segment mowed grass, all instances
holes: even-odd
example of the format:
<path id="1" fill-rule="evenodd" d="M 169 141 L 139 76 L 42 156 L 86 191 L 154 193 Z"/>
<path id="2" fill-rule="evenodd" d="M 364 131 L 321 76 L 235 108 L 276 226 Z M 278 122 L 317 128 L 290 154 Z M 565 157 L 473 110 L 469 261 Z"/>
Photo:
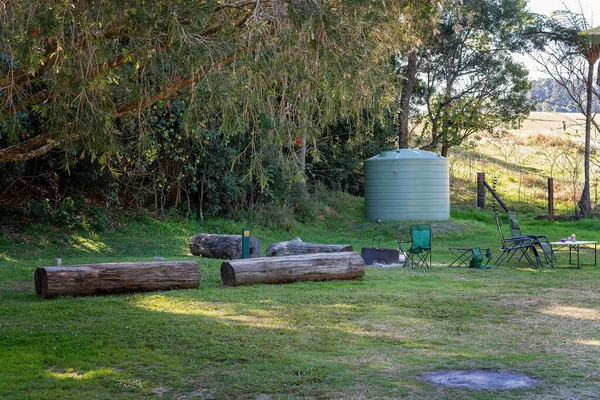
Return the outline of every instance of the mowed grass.
<path id="1" fill-rule="evenodd" d="M 453 211 L 451 221 L 434 223 L 434 265 L 431 269 L 370 268 L 360 280 L 224 287 L 220 279 L 220 261 L 192 257 L 189 253 L 189 237 L 198 232 L 240 233 L 243 225 L 227 221 L 186 222 L 182 220 L 160 222 L 146 217 L 123 220 L 119 228 L 99 234 L 54 231 L 35 226 L 20 234 L 0 236 L 0 398 L 7 399 L 409 399 L 591 399 L 600 397 L 600 267 L 570 268 L 563 254 L 556 268 L 535 270 L 517 261 L 488 270 L 446 267 L 452 259 L 448 246 L 488 246 L 497 257 L 499 241 L 491 211 Z M 65 264 L 146 260 L 158 255 L 171 259 L 198 259 L 202 276 L 199 289 L 120 295 L 39 300 L 35 295 L 32 276 L 36 267 L 51 264 L 53 257 L 62 257 Z M 407 232 L 407 223 L 369 224 L 362 219 L 362 200 L 342 195 L 336 208 L 306 225 L 295 225 L 288 231 L 245 224 L 260 239 L 263 250 L 271 243 L 299 236 L 305 241 L 352 244 L 356 250 L 372 244 L 373 234 L 383 233 L 382 247 L 395 247 L 395 235 Z M 535 387 L 527 389 L 484 391 L 436 386 L 423 379 L 426 372 L 470 369 L 520 372 L 537 379 Z M 595 220 L 550 224 L 521 217 L 525 233 L 546 233 L 552 241 L 575 232 L 580 239 L 599 240 Z"/>

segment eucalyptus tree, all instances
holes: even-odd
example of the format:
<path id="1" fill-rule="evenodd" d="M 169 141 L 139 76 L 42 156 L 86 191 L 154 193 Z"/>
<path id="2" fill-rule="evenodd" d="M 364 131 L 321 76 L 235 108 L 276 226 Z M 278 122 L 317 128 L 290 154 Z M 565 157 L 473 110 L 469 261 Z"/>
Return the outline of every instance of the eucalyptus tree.
<path id="1" fill-rule="evenodd" d="M 437 151 L 446 156 L 450 148 L 459 144 L 480 131 L 493 131 L 502 124 L 526 116 L 533 108 L 533 103 L 526 97 L 530 86 L 526 69 L 512 59 L 512 53 L 525 50 L 528 44 L 521 35 L 529 17 L 524 0 L 466 0 L 458 3 L 448 3 L 442 12 L 435 39 L 420 47 L 419 54 L 421 58 L 419 76 L 425 86 L 425 109 L 421 116 L 423 123 L 423 129 L 417 145 L 422 148 Z"/>
<path id="2" fill-rule="evenodd" d="M 593 107 L 594 99 L 598 95 L 594 87 L 594 73 L 595 65 L 600 58 L 600 27 L 592 28 L 583 15 L 566 10 L 555 11 L 550 18 L 542 21 L 533 34 L 543 39 L 540 44 L 548 46 L 548 40 L 555 45 L 547 48 L 546 53 L 551 55 L 549 61 L 546 65 L 546 69 L 554 79 L 568 91 L 570 96 L 586 118 L 584 146 L 584 186 L 578 204 L 580 212 L 584 217 L 591 214 L 592 210 L 590 190 L 590 159 L 591 129 L 593 124 L 598 128 L 597 124 L 594 120 L 595 111 Z M 600 86 L 600 70 L 598 76 Z"/>
<path id="3" fill-rule="evenodd" d="M 157 0 L 81 1 L 6 0 L 0 6 L 0 163 L 29 160 L 57 148 L 70 157 L 89 157 L 105 163 L 118 146 L 123 130 L 139 132 L 136 139 L 141 144 L 147 131 L 147 111 L 152 105 L 176 96 L 185 96 L 188 106 L 184 113 L 191 135 L 197 134 L 207 115 L 218 119 L 220 129 L 228 135 L 250 133 L 253 139 L 249 151 L 259 151 L 260 144 L 283 148 L 300 136 L 315 141 L 324 126 L 341 117 L 360 116 L 364 110 L 372 111 L 391 102 L 389 55 L 413 40 L 411 27 L 431 24 L 439 0 L 360 1 L 356 0 L 194 0 L 164 1 Z"/>

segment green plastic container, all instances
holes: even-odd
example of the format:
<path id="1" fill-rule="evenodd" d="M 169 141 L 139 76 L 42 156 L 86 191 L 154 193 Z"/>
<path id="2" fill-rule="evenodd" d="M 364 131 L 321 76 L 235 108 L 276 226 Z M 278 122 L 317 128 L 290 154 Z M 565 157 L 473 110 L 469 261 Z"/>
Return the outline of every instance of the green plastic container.
<path id="1" fill-rule="evenodd" d="M 427 151 L 411 149 L 400 149 L 402 150 L 385 151 L 378 155 L 370 158 L 365 163 L 365 206 L 367 219 L 371 221 L 403 221 L 407 220 L 424 221 L 448 220 L 450 216 L 449 173 L 448 160 L 441 156 Z"/>

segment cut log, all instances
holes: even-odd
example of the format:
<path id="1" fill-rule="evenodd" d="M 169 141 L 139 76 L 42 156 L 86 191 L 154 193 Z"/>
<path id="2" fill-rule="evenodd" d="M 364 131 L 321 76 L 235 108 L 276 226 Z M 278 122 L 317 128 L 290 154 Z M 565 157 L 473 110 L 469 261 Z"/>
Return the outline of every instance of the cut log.
<path id="1" fill-rule="evenodd" d="M 221 275 L 223 284 L 230 286 L 237 286 L 247 284 L 272 284 L 287 283 L 299 281 L 349 280 L 364 276 L 365 272 L 365 263 L 358 253 L 353 252 L 319 253 L 304 255 L 297 255 L 278 257 L 267 257 L 251 259 L 224 261 L 221 266 Z"/>
<path id="2" fill-rule="evenodd" d="M 242 259 L 242 235 L 208 234 L 201 233 L 193 236 L 190 240 L 190 252 L 194 255 L 199 255 L 208 258 L 215 258 L 225 260 Z M 260 257 L 260 245 L 258 239 L 254 236 L 250 236 L 250 258 Z"/>
<path id="3" fill-rule="evenodd" d="M 48 298 L 60 295 L 81 296 L 103 294 L 111 294 L 131 292 L 165 290 L 176 288 L 187 289 L 198 288 L 200 280 L 200 271 L 197 261 L 158 261 L 154 262 L 138 262 L 94 264 L 48 267 L 38 267 L 35 272 L 34 278 L 37 297 L 42 298 Z"/>
<path id="4" fill-rule="evenodd" d="M 335 245 L 303 242 L 298 236 L 290 241 L 273 243 L 266 249 L 266 257 L 277 256 L 283 256 L 307 254 L 320 253 L 342 252 L 353 251 L 352 245 Z"/>

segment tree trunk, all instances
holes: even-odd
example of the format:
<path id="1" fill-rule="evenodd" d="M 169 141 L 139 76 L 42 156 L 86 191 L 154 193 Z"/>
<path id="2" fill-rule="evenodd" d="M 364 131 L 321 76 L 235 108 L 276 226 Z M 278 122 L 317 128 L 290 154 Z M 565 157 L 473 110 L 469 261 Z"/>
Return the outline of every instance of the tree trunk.
<path id="1" fill-rule="evenodd" d="M 298 237 L 286 242 L 277 242 L 272 244 L 266 249 L 266 257 L 296 255 L 318 253 L 322 253 L 343 252 L 352 251 L 353 249 L 351 245 L 334 245 L 303 242 L 299 237 Z"/>
<path id="2" fill-rule="evenodd" d="M 221 276 L 224 284 L 230 286 L 237 286 L 247 284 L 276 284 L 300 281 L 349 280 L 364 276 L 366 267 L 364 261 L 357 252 L 324 253 L 318 253 L 306 255 L 296 255 L 281 257 L 269 257 L 241 260 L 224 261 L 221 266 Z"/>
<path id="3" fill-rule="evenodd" d="M 445 141 L 443 141 L 441 150 L 440 155 L 447 158 L 448 157 L 449 147 L 450 149 L 449 143 L 446 139 Z"/>
<path id="4" fill-rule="evenodd" d="M 438 139 L 441 144 L 440 155 L 447 158 L 450 145 L 450 141 L 452 138 L 448 136 L 452 130 L 451 128 L 452 122 L 448 112 L 453 102 L 451 94 L 453 85 L 449 82 L 444 99 L 442 115 L 442 122 L 441 126 L 442 130 Z"/>
<path id="5" fill-rule="evenodd" d="M 94 264 L 52 267 L 37 267 L 34 277 L 36 293 L 39 298 L 48 298 L 61 295 L 80 296 L 146 291 L 165 290 L 174 288 L 189 289 L 199 287 L 200 273 L 197 261 L 158 261 L 156 262 L 137 262 Z"/>
<path id="6" fill-rule="evenodd" d="M 450 106 L 452 102 L 451 93 L 452 86 L 449 83 L 443 103 L 439 104 L 435 113 L 429 112 L 429 117 L 431 124 L 431 141 L 427 144 L 422 146 L 420 149 L 438 153 L 440 144 L 447 145 L 447 132 L 449 125 L 449 120 L 447 116 L 447 110 Z"/>
<path id="7" fill-rule="evenodd" d="M 583 217 L 586 217 L 592 213 L 590 190 L 590 153 L 591 131 L 592 109 L 593 104 L 594 62 L 588 59 L 587 93 L 586 96 L 586 115 L 585 136 L 584 159 L 584 187 L 578 205 L 581 213 Z"/>
<path id="8" fill-rule="evenodd" d="M 400 109 L 398 113 L 399 122 L 398 135 L 398 148 L 400 149 L 409 148 L 409 121 L 410 101 L 414 87 L 416 83 L 418 66 L 417 65 L 417 54 L 416 50 L 412 50 L 409 54 L 407 66 L 402 81 L 402 85 L 400 101 Z"/>
<path id="9" fill-rule="evenodd" d="M 309 196 L 308 195 L 308 191 L 306 177 L 306 169 L 307 141 L 307 136 L 303 135 L 301 139 L 300 149 L 298 154 L 299 162 L 299 169 L 302 175 L 302 178 L 299 184 L 300 191 L 303 198 L 303 200 L 308 200 Z"/>
<path id="10" fill-rule="evenodd" d="M 226 260 L 242 258 L 242 235 L 208 234 L 201 233 L 194 236 L 190 239 L 190 252 L 194 255 L 199 255 L 208 258 L 214 258 Z M 250 236 L 250 258 L 260 257 L 260 245 L 258 239 L 254 236 Z"/>

